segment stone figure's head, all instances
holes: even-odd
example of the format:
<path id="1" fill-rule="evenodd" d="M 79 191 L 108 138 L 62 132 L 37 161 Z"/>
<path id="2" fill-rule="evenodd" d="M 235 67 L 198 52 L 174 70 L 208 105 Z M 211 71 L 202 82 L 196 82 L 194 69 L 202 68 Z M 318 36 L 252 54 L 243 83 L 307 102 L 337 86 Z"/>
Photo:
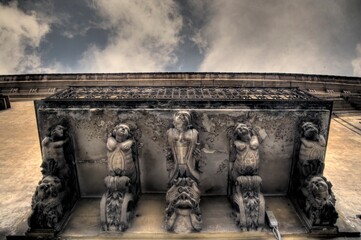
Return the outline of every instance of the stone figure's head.
<path id="1" fill-rule="evenodd" d="M 130 134 L 130 129 L 128 125 L 126 124 L 118 124 L 114 129 L 112 133 L 112 134 L 118 142 L 119 141 L 123 141 L 128 138 L 129 138 Z"/>
<path id="2" fill-rule="evenodd" d="M 62 185 L 60 180 L 58 177 L 54 176 L 46 176 L 40 181 L 35 194 L 37 199 L 41 201 L 51 197 L 56 197 L 61 189 Z"/>
<path id="3" fill-rule="evenodd" d="M 324 178 L 316 176 L 316 177 L 311 178 L 308 184 L 308 189 L 309 191 L 318 202 L 323 205 L 326 204 L 326 203 L 330 197 L 329 192 L 329 188 L 328 184 Z"/>
<path id="4" fill-rule="evenodd" d="M 190 128 L 191 126 L 191 115 L 188 111 L 182 110 L 174 114 L 173 121 L 174 127 L 178 130 L 183 131 Z"/>
<path id="5" fill-rule="evenodd" d="M 64 138 L 65 134 L 65 132 L 66 128 L 61 125 L 57 125 L 50 127 L 48 131 L 48 136 L 52 138 L 54 140 L 56 140 Z"/>
<path id="6" fill-rule="evenodd" d="M 317 125 L 311 122 L 306 122 L 302 124 L 303 135 L 304 137 L 309 140 L 314 140 L 318 139 L 319 131 Z"/>
<path id="7" fill-rule="evenodd" d="M 247 126 L 247 125 L 243 123 L 240 123 L 236 125 L 235 129 L 235 133 L 236 137 L 244 141 L 249 141 L 251 136 L 251 128 Z"/>

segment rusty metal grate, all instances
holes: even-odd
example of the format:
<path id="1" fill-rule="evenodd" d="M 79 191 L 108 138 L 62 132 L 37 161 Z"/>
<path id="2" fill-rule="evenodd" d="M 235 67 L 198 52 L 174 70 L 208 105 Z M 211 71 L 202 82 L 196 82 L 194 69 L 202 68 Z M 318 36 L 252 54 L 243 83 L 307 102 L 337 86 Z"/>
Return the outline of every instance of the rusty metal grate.
<path id="1" fill-rule="evenodd" d="M 47 98 L 49 100 L 153 100 L 193 100 L 197 101 L 212 100 L 267 100 L 276 101 L 299 100 L 303 101 L 312 100 L 319 100 L 319 99 L 297 88 L 251 88 L 229 87 L 70 87 L 62 91 Z"/>

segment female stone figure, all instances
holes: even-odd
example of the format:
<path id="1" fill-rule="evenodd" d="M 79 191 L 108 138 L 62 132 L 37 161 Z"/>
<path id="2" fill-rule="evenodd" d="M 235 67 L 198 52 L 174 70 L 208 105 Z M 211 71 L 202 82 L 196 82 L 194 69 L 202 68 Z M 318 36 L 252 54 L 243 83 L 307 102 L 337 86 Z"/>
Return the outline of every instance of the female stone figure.
<path id="1" fill-rule="evenodd" d="M 118 124 L 114 129 L 109 137 L 107 141 L 108 170 L 111 176 L 125 176 L 129 177 L 133 181 L 135 181 L 136 177 L 135 165 L 132 152 L 132 147 L 134 143 L 134 139 L 131 139 L 129 126 L 125 124 Z"/>
<path id="2" fill-rule="evenodd" d="M 262 179 L 258 176 L 259 162 L 260 162 L 259 155 L 259 141 L 257 135 L 253 133 L 250 127 L 243 123 L 240 123 L 236 125 L 234 132 L 234 138 L 232 139 L 231 148 L 232 149 L 230 159 L 230 194 L 232 195 L 231 200 L 234 208 L 233 215 L 238 226 L 244 231 L 253 230 L 261 230 L 264 224 L 265 212 L 265 203 L 263 195 L 261 192 L 261 187 Z"/>
<path id="3" fill-rule="evenodd" d="M 100 204 L 100 217 L 103 230 L 108 231 L 123 231 L 129 227 L 130 221 L 134 212 L 134 206 L 138 196 L 137 174 L 137 170 L 135 162 L 135 156 L 134 151 L 135 141 L 132 137 L 129 126 L 125 124 L 118 124 L 113 130 L 107 140 L 106 149 L 107 147 L 108 172 L 108 176 L 104 179 L 107 191 L 102 197 Z"/>
<path id="4" fill-rule="evenodd" d="M 174 114 L 173 121 L 174 127 L 169 129 L 167 133 L 168 152 L 167 159 L 167 169 L 169 172 L 169 182 L 170 188 L 167 192 L 166 198 L 167 206 L 165 213 L 165 225 L 168 231 L 180 232 L 201 231 L 202 217 L 199 205 L 200 199 L 200 193 L 198 186 L 200 178 L 199 165 L 200 155 L 198 139 L 198 130 L 191 128 L 191 114 L 187 111 L 179 111 Z"/>
<path id="5" fill-rule="evenodd" d="M 180 177 L 189 177 L 198 182 L 199 182 L 200 177 L 198 164 L 198 160 L 195 155 L 200 153 L 197 148 L 198 144 L 198 131 L 191 128 L 191 114 L 187 111 L 179 111 L 174 115 L 173 122 L 174 128 L 170 128 L 167 132 L 167 139 L 170 150 L 167 161 L 168 161 L 169 178 L 169 182 L 172 182 L 175 178 Z"/>
<path id="6" fill-rule="evenodd" d="M 234 145 L 236 152 L 235 158 L 231 172 L 233 181 L 235 181 L 239 175 L 257 175 L 259 166 L 259 150 L 258 152 L 259 143 L 258 138 L 246 124 L 241 123 L 236 126 L 235 130 L 236 140 L 234 141 Z"/>

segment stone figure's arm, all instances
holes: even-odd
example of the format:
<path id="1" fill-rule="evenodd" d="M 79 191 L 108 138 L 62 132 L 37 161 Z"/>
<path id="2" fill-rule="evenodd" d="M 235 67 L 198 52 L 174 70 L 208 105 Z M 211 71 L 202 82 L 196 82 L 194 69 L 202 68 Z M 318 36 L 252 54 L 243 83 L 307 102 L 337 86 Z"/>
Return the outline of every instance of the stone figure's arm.
<path id="1" fill-rule="evenodd" d="M 194 160 L 196 161 L 196 165 L 197 171 L 201 172 L 201 173 L 203 172 L 203 168 L 206 166 L 206 162 L 202 159 L 201 152 L 202 152 L 201 149 L 199 141 L 199 137 L 198 132 L 197 130 L 193 129 L 194 142 L 195 144 L 192 155 L 193 155 Z"/>
<path id="2" fill-rule="evenodd" d="M 312 141 L 310 141 L 304 138 L 301 138 L 301 142 L 304 146 L 308 148 L 312 148 L 314 146 L 314 142 Z"/>
<path id="3" fill-rule="evenodd" d="M 58 141 L 53 142 L 54 149 L 55 148 L 59 148 L 63 146 L 63 145 L 69 141 L 69 140 L 68 136 L 66 139 Z"/>
<path id="4" fill-rule="evenodd" d="M 43 146 L 41 147 L 47 147 L 47 145 L 48 145 L 50 141 L 49 137 L 45 137 L 42 141 L 41 145 Z"/>
<path id="5" fill-rule="evenodd" d="M 236 140 L 235 142 L 234 140 L 234 144 L 237 150 L 239 150 L 243 151 L 246 147 L 246 143 L 245 143 L 241 141 Z"/>
<path id="6" fill-rule="evenodd" d="M 172 151 L 170 147 L 167 147 L 166 152 L 167 150 L 166 155 L 166 167 L 167 171 L 171 171 L 174 167 L 174 159 L 172 153 Z"/>
<path id="7" fill-rule="evenodd" d="M 134 143 L 134 141 L 130 139 L 127 140 L 121 143 L 121 147 L 119 147 L 123 150 L 129 150 L 132 146 Z"/>
<path id="8" fill-rule="evenodd" d="M 318 135 L 318 140 L 320 145 L 324 147 L 325 145 L 326 147 L 326 141 L 323 135 Z"/>
<path id="9" fill-rule="evenodd" d="M 250 143 L 250 148 L 254 150 L 258 149 L 259 145 L 258 137 L 255 135 L 254 134 L 251 138 Z"/>
<path id="10" fill-rule="evenodd" d="M 114 151 L 116 147 L 117 142 L 113 137 L 109 137 L 107 141 L 107 149 L 110 151 Z"/>
<path id="11" fill-rule="evenodd" d="M 167 171 L 171 171 L 174 167 L 174 159 L 172 151 L 172 147 L 171 147 L 173 143 L 172 142 L 172 129 L 169 129 L 167 132 L 167 140 L 166 157 L 166 167 Z"/>

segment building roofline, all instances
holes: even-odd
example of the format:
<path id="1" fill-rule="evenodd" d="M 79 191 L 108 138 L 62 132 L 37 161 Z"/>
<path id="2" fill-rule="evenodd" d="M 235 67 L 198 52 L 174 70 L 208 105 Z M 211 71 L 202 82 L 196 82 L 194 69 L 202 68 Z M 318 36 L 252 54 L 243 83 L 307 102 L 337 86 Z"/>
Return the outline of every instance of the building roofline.
<path id="1" fill-rule="evenodd" d="M 158 77 L 168 79 L 172 79 L 177 76 L 186 76 L 190 79 L 207 78 L 214 79 L 222 79 L 226 78 L 231 79 L 253 78 L 266 79 L 268 78 L 273 79 L 286 79 L 290 78 L 299 79 L 329 79 L 338 80 L 336 79 L 345 80 L 361 80 L 361 77 L 344 76 L 334 75 L 311 74 L 291 73 L 248 72 L 125 72 L 121 73 L 58 73 L 30 74 L 14 74 L 0 75 L 0 81 L 6 81 L 7 79 L 18 80 L 30 79 L 43 80 L 49 80 L 53 78 L 57 78 L 61 76 L 67 77 L 71 79 L 87 79 L 87 77 L 96 76 L 100 76 L 105 79 L 113 79 L 119 77 L 123 79 L 130 78 L 150 78 L 148 77 L 156 78 Z"/>

